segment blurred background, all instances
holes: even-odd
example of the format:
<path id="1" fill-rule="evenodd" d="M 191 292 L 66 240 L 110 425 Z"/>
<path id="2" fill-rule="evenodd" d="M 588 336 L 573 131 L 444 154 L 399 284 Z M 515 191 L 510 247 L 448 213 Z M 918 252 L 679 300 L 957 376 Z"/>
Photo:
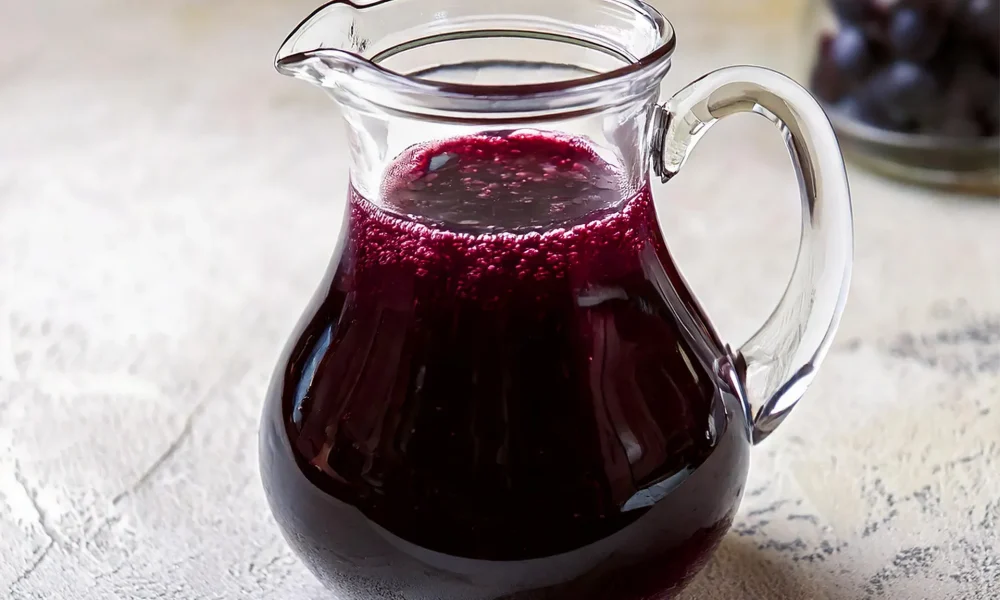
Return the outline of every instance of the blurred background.
<path id="1" fill-rule="evenodd" d="M 317 2 L 250 0 L 128 2 L 123 0 L 0 0 L 0 596 L 14 598 L 256 598 L 289 600 L 329 598 L 287 550 L 268 514 L 257 476 L 256 427 L 263 394 L 278 353 L 325 269 L 339 231 L 347 180 L 342 127 L 335 106 L 317 90 L 277 75 L 271 65 L 276 47 Z M 891 108 L 848 109 L 874 73 L 900 60 L 889 37 L 860 17 L 846 37 L 835 7 L 817 0 L 657 1 L 655 5 L 676 24 L 679 46 L 663 97 L 713 68 L 742 63 L 771 66 L 817 88 L 841 118 L 843 142 L 858 153 L 850 168 L 857 228 L 856 265 L 851 300 L 835 346 L 806 401 L 755 456 L 754 472 L 738 525 L 684 599 L 992 598 L 1000 596 L 1000 268 L 1000 208 L 995 187 L 995 140 L 983 135 L 991 87 L 952 136 L 912 115 L 886 120 Z M 668 244 L 720 331 L 735 346 L 752 334 L 781 296 L 798 240 L 798 189 L 781 139 L 765 120 L 742 117 L 722 122 L 702 143 L 683 173 L 657 193 Z M 990 64 L 988 38 L 981 58 L 903 58 L 943 69 L 949 82 L 962 64 Z M 947 174 L 976 163 L 972 180 Z"/>

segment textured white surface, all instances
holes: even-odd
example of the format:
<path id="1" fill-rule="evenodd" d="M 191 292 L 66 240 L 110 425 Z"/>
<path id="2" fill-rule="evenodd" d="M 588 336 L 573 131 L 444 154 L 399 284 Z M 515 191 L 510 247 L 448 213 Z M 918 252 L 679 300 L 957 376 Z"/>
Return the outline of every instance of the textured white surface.
<path id="1" fill-rule="evenodd" d="M 345 184 L 338 116 L 322 95 L 272 73 L 272 50 L 312 2 L 82 0 L 75 2 L 0 0 L 0 597 L 87 600 L 146 598 L 331 599 L 288 552 L 265 508 L 256 468 L 256 422 L 264 388 L 279 349 L 323 271 L 336 237 Z M 861 172 L 852 172 L 857 218 L 857 266 L 851 302 L 837 343 L 805 403 L 755 455 L 752 479 L 737 527 L 684 599 L 847 600 L 993 599 L 1000 593 L 1000 205 L 895 186 Z M 779 138 L 763 120 L 737 119 L 712 131 L 682 176 L 658 191 L 670 243 L 722 332 L 738 343 L 772 307 L 790 270 L 797 215 L 794 181 Z M 681 48 L 666 89 L 673 90 L 711 66 L 766 59 L 757 42 L 776 35 L 720 26 L 696 34 L 678 14 Z M 791 67 L 795 57 L 778 52 L 771 64 Z"/>

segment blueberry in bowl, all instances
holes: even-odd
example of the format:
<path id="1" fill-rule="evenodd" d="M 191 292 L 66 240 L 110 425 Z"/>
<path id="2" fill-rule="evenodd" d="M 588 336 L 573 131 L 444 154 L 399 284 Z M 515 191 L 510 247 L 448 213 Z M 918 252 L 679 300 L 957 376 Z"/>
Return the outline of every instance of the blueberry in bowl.
<path id="1" fill-rule="evenodd" d="M 828 0 L 829 26 L 823 26 L 810 77 L 811 90 L 824 102 L 847 154 L 882 173 L 922 183 L 1000 196 L 1000 0 Z"/>

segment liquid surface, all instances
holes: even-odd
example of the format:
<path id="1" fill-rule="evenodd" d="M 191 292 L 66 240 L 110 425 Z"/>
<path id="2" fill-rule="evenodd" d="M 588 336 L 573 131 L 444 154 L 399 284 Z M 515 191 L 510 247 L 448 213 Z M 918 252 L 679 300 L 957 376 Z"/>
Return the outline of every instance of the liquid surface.
<path id="1" fill-rule="evenodd" d="M 573 138 L 557 139 L 526 130 L 486 136 L 452 139 L 431 147 L 415 147 L 398 159 L 381 191 L 385 208 L 418 222 L 446 226 L 448 230 L 480 233 L 553 229 L 559 225 L 589 220 L 617 205 L 628 195 L 616 170 L 597 156 L 590 147 Z"/>
<path id="2" fill-rule="evenodd" d="M 458 139 L 413 151 L 399 160 L 382 190 L 382 208 L 353 192 L 345 249 L 317 303 L 306 316 L 273 383 L 262 427 L 262 470 L 271 505 L 287 539 L 322 580 L 350 600 L 392 598 L 450 600 L 658 600 L 695 573 L 727 529 L 740 496 L 747 467 L 746 427 L 740 403 L 712 369 L 724 352 L 677 273 L 663 243 L 648 189 L 626 197 L 614 170 L 578 141 L 521 133 Z"/>

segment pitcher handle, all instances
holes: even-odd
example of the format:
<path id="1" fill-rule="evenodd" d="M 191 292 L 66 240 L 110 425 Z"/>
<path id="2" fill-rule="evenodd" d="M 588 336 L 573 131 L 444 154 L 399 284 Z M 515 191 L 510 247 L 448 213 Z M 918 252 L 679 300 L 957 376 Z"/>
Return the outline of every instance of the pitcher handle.
<path id="1" fill-rule="evenodd" d="M 656 106 L 653 125 L 654 170 L 664 182 L 676 175 L 701 137 L 717 120 L 736 113 L 753 112 L 769 118 L 782 132 L 797 175 L 802 202 L 802 233 L 796 262 L 788 287 L 770 317 L 734 356 L 746 392 L 752 423 L 753 443 L 758 443 L 771 434 L 800 400 L 829 349 L 847 299 L 853 259 L 853 220 L 849 186 L 840 148 L 829 120 L 812 95 L 786 76 L 764 68 L 743 66 L 721 69 L 695 81 L 662 106 Z"/>

